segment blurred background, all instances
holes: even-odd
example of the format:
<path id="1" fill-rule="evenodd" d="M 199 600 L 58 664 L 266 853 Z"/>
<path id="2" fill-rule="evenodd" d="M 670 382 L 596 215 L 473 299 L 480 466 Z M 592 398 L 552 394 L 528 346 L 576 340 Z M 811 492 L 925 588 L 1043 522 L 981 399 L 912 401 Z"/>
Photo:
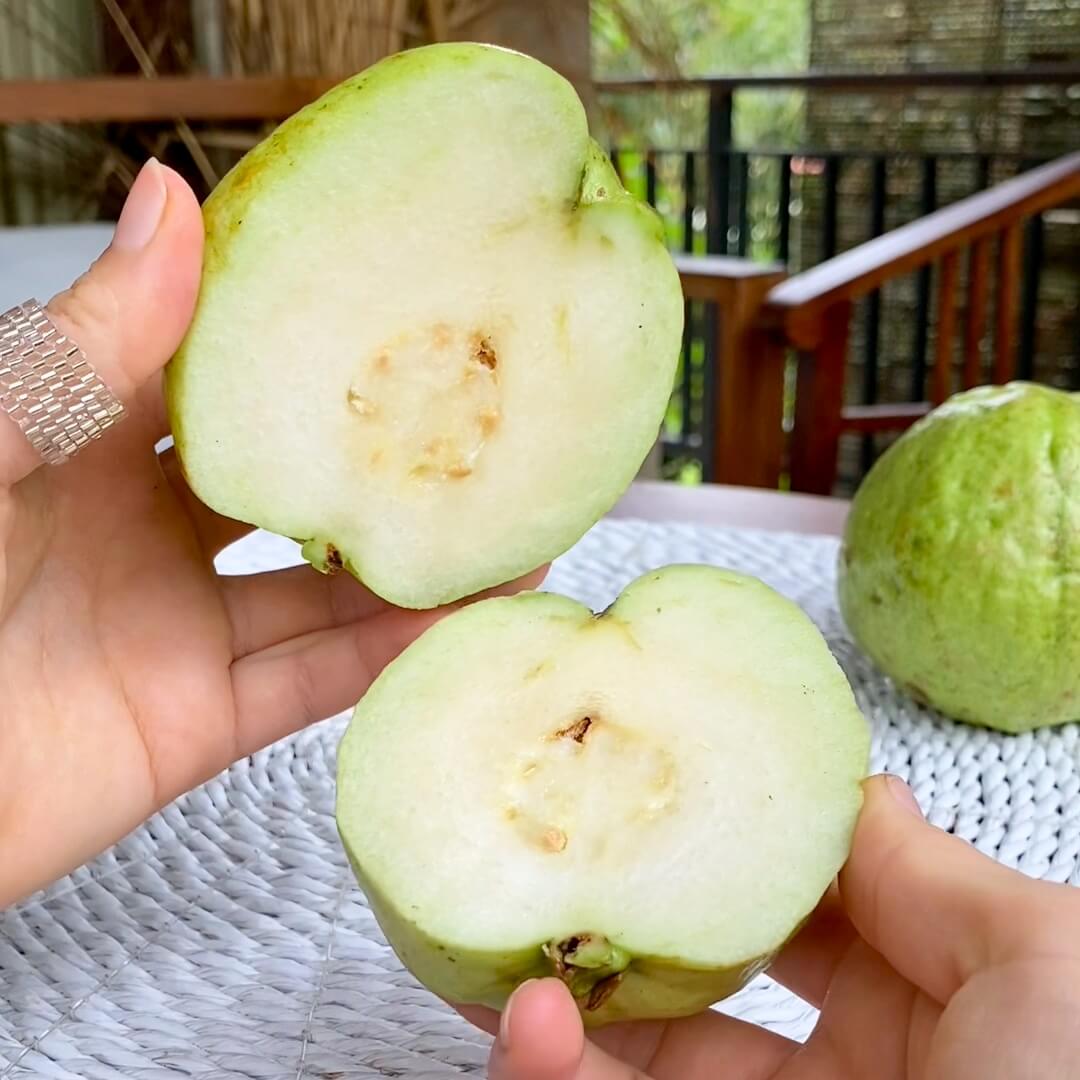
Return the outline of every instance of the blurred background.
<path id="1" fill-rule="evenodd" d="M 0 226 L 14 229 L 114 220 L 141 162 L 152 153 L 182 172 L 202 196 L 274 124 L 339 79 L 397 50 L 435 40 L 485 40 L 523 49 L 553 65 L 574 81 L 625 182 L 662 214 L 673 252 L 747 259 L 764 274 L 797 276 L 898 227 L 1056 160 L 1080 147 L 1080 0 L 372 0 L 0 0 Z M 1015 375 L 1080 390 L 1080 207 L 1069 197 L 1025 204 L 998 239 L 965 249 L 944 286 L 932 260 L 914 270 L 897 267 L 869 292 L 851 291 L 840 342 L 843 405 L 865 410 L 835 433 L 835 468 L 793 484 L 789 456 L 762 482 L 848 493 L 905 422 L 878 422 L 890 403 L 920 403 L 930 397 L 935 365 L 954 363 L 970 383 L 993 377 L 1006 335 Z M 687 297 L 688 328 L 678 380 L 653 466 L 656 475 L 686 483 L 744 479 L 745 469 L 722 459 L 724 397 L 724 335 L 733 323 L 718 285 L 715 299 Z M 798 352 L 825 348 L 785 337 L 783 426 L 789 437 L 795 424 Z M 936 337 L 945 301 L 967 315 L 965 352 L 944 354 Z M 975 219 L 987 221 L 994 208 L 976 205 Z"/>

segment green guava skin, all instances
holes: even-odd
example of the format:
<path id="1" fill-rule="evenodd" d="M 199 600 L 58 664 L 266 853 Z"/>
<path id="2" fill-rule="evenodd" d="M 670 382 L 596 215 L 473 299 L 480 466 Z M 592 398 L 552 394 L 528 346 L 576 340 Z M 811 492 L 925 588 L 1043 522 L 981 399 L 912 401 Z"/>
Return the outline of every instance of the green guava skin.
<path id="1" fill-rule="evenodd" d="M 1080 720 L 1080 395 L 1029 383 L 1015 382 L 958 393 L 904 434 L 876 463 L 855 495 L 838 561 L 839 609 L 858 646 L 910 696 L 953 719 L 1013 734 Z"/>
<path id="2" fill-rule="evenodd" d="M 516 988 L 527 980 L 552 977 L 557 973 L 541 944 L 530 944 L 516 951 L 495 953 L 461 949 L 434 940 L 383 897 L 371 877 L 352 856 L 346 843 L 350 866 L 364 892 L 376 921 L 397 957 L 418 982 L 453 1004 L 478 1004 L 500 1012 Z M 695 970 L 672 960 L 626 953 L 619 966 L 597 973 L 598 980 L 608 974 L 622 974 L 617 991 L 595 1008 L 585 1008 L 580 999 L 578 1005 L 584 1026 L 591 1029 L 618 1022 L 674 1019 L 695 1015 L 738 992 L 771 964 L 782 947 L 738 966 Z M 805 926 L 805 919 L 793 929 L 788 942 Z"/>

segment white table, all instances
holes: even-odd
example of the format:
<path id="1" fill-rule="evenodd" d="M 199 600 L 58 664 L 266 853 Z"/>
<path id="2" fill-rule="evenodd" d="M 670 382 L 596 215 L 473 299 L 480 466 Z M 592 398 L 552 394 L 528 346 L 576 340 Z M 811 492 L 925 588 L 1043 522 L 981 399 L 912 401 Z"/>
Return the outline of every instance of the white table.
<path id="1" fill-rule="evenodd" d="M 713 484 L 691 486 L 667 482 L 641 480 L 636 482 L 610 513 L 609 517 L 727 528 L 740 528 L 833 537 L 842 535 L 850 506 L 847 500 Z"/>

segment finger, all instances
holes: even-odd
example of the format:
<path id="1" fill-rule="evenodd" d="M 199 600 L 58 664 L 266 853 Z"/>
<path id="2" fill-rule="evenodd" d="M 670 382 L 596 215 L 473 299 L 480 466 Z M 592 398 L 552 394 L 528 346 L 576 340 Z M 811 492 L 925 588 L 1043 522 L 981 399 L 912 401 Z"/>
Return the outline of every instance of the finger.
<path id="1" fill-rule="evenodd" d="M 378 673 L 424 630 L 439 618 L 439 612 L 416 612 L 390 608 L 374 617 L 339 627 L 311 632 L 243 657 L 232 664 L 231 674 L 236 712 L 235 754 L 245 756 L 295 731 L 353 706 L 362 696 Z"/>
<path id="2" fill-rule="evenodd" d="M 241 657 L 311 632 L 350 624 L 387 610 L 389 605 L 364 587 L 350 574 L 344 572 L 326 575 L 306 564 L 252 575 L 221 577 L 220 584 L 233 632 L 234 656 Z"/>
<path id="3" fill-rule="evenodd" d="M 617 1061 L 586 1041 L 579 1011 L 565 985 L 557 979 L 543 979 L 524 984 L 514 992 L 504 1011 L 489 1065 L 489 1080 L 646 1080 L 646 1074 L 630 1065 Z"/>
<path id="4" fill-rule="evenodd" d="M 926 823 L 907 787 L 899 778 L 878 776 L 865 783 L 865 803 L 856 830 L 851 856 L 840 876 L 841 897 L 854 927 L 898 972 L 943 1005 L 976 971 L 1020 957 L 1028 950 L 1056 950 L 1080 937 L 1080 915 L 1069 889 L 1038 882 L 1001 865 L 963 841 Z"/>
<path id="5" fill-rule="evenodd" d="M 592 1030 L 578 1060 L 578 1072 L 568 1074 L 576 1080 L 595 1080 L 599 1078 L 651 1077 L 655 1080 L 760 1080 L 773 1076 L 801 1045 L 752 1024 L 709 1009 L 694 1016 L 669 1022 L 653 1021 L 614 1024 Z M 518 1036 L 512 1031 L 509 1037 L 515 1054 L 524 1062 L 535 1060 L 550 1068 L 566 1068 L 549 1047 L 557 1042 L 551 1031 L 545 1038 L 542 1022 L 533 1024 L 532 1040 L 549 1048 L 531 1059 L 532 1046 L 515 1041 Z M 561 998 L 557 1023 L 573 1032 L 581 1019 L 573 1020 L 565 1005 L 568 999 L 575 1018 L 579 1014 L 564 986 L 555 980 L 544 980 L 549 1008 L 554 1009 L 549 997 Z M 468 1006 L 459 1008 L 460 1013 L 477 1026 L 493 1035 L 508 1023 L 491 1010 Z M 558 1050 L 573 1061 L 577 1043 L 566 1039 Z M 528 1024 L 513 1007 L 511 1025 Z M 623 1071 L 603 1072 L 617 1063 Z M 520 994 L 535 984 L 529 983 L 518 989 Z M 508 1076 L 530 1075 L 511 1071 Z M 529 989 L 532 998 L 541 992 Z"/>
<path id="6" fill-rule="evenodd" d="M 813 1006 L 820 1008 L 831 983 L 834 972 L 848 950 L 857 939 L 857 935 L 843 908 L 838 887 L 834 882 L 806 924 L 780 954 L 769 968 L 768 975 Z"/>
<path id="7" fill-rule="evenodd" d="M 871 1077 L 875 1080 L 896 1080 L 926 1076 L 955 1077 L 949 1070 L 927 1070 L 924 1064 L 929 1035 L 935 1032 L 944 1008 L 895 972 L 892 966 L 863 940 L 856 940 L 839 966 L 817 1024 L 798 1060 L 801 1077 Z"/>
<path id="8" fill-rule="evenodd" d="M 251 575 L 222 577 L 221 586 L 234 635 L 234 656 L 241 657 L 313 631 L 345 625 L 389 609 L 391 605 L 369 591 L 348 572 L 323 575 L 306 565 Z M 543 568 L 523 578 L 491 589 L 477 596 L 439 609 L 445 615 L 454 608 L 486 597 L 511 594 L 536 587 L 543 581 Z"/>
<path id="9" fill-rule="evenodd" d="M 49 302 L 46 313 L 59 331 L 80 346 L 94 370 L 127 407 L 135 409 L 138 390 L 160 372 L 181 341 L 191 317 L 199 284 L 203 236 L 202 218 L 196 197 L 179 175 L 152 159 L 144 166 L 130 192 L 109 247 L 80 280 Z M 41 460 L 11 420 L 0 415 L 0 486 L 16 483 L 41 464 Z M 148 399 L 156 430 L 161 428 L 165 416 L 159 391 Z"/>
<path id="10" fill-rule="evenodd" d="M 159 464 L 175 494 L 182 504 L 193 527 L 201 549 L 211 560 L 231 544 L 249 534 L 255 529 L 252 525 L 234 520 L 218 513 L 206 506 L 194 493 L 188 485 L 175 450 L 171 447 L 158 455 Z"/>

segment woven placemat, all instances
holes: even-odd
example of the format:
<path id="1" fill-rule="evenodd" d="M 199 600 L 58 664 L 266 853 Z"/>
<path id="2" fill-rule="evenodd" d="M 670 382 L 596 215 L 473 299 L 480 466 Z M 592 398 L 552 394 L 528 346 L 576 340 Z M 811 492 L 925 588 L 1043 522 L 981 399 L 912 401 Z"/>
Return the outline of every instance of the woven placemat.
<path id="1" fill-rule="evenodd" d="M 98 860 L 0 918 L 0 1080 L 173 1080 L 177 1077 L 312 1080 L 396 1077 L 424 1080 L 483 1075 L 489 1042 L 416 984 L 388 949 L 345 863 L 333 822 L 334 754 L 346 720 L 339 718 L 275 745 L 178 801 Z M 898 694 L 851 645 L 834 603 L 835 539 L 605 520 L 555 565 L 546 586 L 602 608 L 639 573 L 672 562 L 706 562 L 754 573 L 802 605 L 825 633 L 874 728 L 873 766 L 908 777 L 930 819 L 1032 876 L 1080 884 L 1080 731 L 1076 725 L 1019 737 L 1001 736 L 942 720 Z M 762 976 L 722 1008 L 802 1039 L 814 1025 L 814 1011 Z M 296 545 L 258 533 L 224 553 L 219 563 L 226 572 L 250 572 L 299 562 Z"/>

